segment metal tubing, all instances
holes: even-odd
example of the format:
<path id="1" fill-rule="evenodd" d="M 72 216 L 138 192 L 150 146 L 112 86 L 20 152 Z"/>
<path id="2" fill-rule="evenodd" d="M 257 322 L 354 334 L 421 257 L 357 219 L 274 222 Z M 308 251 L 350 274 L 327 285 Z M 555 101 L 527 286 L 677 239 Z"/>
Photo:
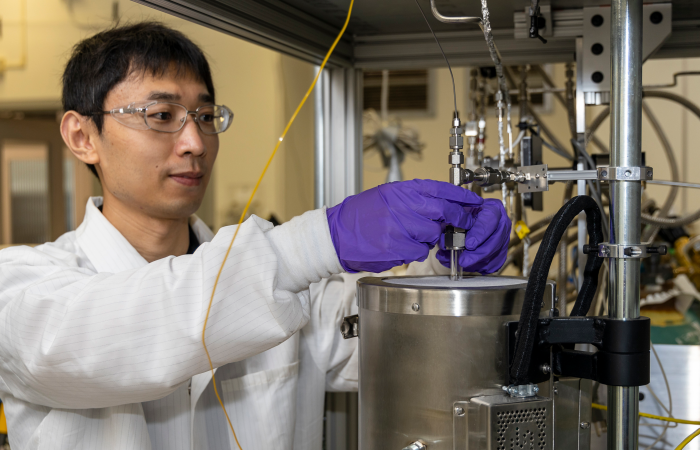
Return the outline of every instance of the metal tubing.
<path id="1" fill-rule="evenodd" d="M 448 16 L 445 16 L 438 11 L 435 2 L 435 0 L 431 0 L 430 3 L 432 12 L 435 18 L 444 23 L 481 23 L 481 17 L 461 16 L 452 17 Z"/>
<path id="2" fill-rule="evenodd" d="M 641 165 L 642 72 L 642 0 L 612 0 L 611 43 L 612 92 L 611 105 L 611 166 L 635 167 Z M 611 181 L 610 242 L 617 244 L 640 244 L 641 202 L 641 181 Z M 608 387 L 608 450 L 635 450 L 638 445 L 638 387 Z M 624 319 L 640 317 L 640 259 L 610 259 L 609 315 L 613 318 Z"/>

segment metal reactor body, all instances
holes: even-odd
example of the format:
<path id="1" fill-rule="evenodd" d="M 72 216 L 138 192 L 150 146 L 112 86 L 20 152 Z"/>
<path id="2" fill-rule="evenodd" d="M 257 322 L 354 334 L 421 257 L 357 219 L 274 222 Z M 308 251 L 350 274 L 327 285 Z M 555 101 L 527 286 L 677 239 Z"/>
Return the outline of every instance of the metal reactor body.
<path id="1" fill-rule="evenodd" d="M 359 280 L 357 294 L 359 315 L 346 318 L 344 337 L 358 337 L 360 366 L 359 387 L 359 448 L 366 450 L 417 449 L 436 450 L 589 449 L 590 430 L 579 427 L 579 423 L 590 423 L 590 381 L 574 378 L 558 379 L 550 375 L 546 382 L 525 387 L 508 387 L 508 322 L 518 321 L 528 280 L 517 277 L 466 277 L 455 282 L 444 276 L 364 278 Z M 541 314 L 542 319 L 557 315 L 554 282 L 548 282 Z"/>

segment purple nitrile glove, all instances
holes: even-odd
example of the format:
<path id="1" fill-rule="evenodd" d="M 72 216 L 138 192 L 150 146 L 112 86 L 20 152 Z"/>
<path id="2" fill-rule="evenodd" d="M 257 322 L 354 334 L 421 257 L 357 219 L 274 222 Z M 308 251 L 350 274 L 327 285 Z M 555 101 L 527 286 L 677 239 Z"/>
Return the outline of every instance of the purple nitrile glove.
<path id="1" fill-rule="evenodd" d="M 483 275 L 495 272 L 501 268 L 506 259 L 511 230 L 511 223 L 501 201 L 496 199 L 485 199 L 483 205 L 475 207 L 464 207 L 465 211 L 473 217 L 470 228 L 460 227 L 467 230 L 464 249 L 459 258 L 459 263 L 466 272 L 477 272 Z M 446 267 L 450 267 L 450 251 L 444 249 L 444 240 L 441 240 L 441 248 L 435 257 Z"/>
<path id="2" fill-rule="evenodd" d="M 349 272 L 367 271 L 377 273 L 405 263 L 425 260 L 431 248 L 436 245 L 442 235 L 443 223 L 462 228 L 470 228 L 475 218 L 464 208 L 482 205 L 483 199 L 469 190 L 443 182 L 428 180 L 412 180 L 408 181 L 388 183 L 347 198 L 342 203 L 326 210 L 332 239 L 337 254 L 343 268 Z"/>

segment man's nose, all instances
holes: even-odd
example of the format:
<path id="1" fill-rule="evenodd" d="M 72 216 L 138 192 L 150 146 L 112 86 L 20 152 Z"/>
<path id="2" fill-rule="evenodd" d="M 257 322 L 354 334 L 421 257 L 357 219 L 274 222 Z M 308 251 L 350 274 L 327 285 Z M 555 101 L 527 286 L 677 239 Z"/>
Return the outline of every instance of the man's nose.
<path id="1" fill-rule="evenodd" d="M 188 114 L 184 125 L 180 132 L 176 150 L 179 156 L 183 156 L 189 153 L 196 157 L 203 156 L 207 150 L 202 138 L 202 134 L 192 115 Z"/>

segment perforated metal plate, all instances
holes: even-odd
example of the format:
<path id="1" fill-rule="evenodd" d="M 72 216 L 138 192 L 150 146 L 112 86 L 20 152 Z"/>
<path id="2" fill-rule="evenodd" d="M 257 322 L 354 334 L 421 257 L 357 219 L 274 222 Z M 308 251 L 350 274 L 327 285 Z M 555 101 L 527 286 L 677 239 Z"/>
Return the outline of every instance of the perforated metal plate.
<path id="1" fill-rule="evenodd" d="M 496 450 L 521 449 L 543 450 L 549 448 L 547 436 L 552 435 L 553 431 L 547 424 L 547 417 L 550 413 L 549 408 L 545 406 L 530 408 L 515 408 L 509 405 L 506 409 L 497 407 L 493 409 L 503 409 L 502 411 L 492 412 L 495 416 L 494 420 L 497 428 L 496 445 Z"/>
<path id="2" fill-rule="evenodd" d="M 513 398 L 503 395 L 472 398 L 469 403 L 469 450 L 475 449 L 484 450 L 551 450 L 553 446 L 553 405 L 551 399 L 539 397 L 529 398 Z"/>

